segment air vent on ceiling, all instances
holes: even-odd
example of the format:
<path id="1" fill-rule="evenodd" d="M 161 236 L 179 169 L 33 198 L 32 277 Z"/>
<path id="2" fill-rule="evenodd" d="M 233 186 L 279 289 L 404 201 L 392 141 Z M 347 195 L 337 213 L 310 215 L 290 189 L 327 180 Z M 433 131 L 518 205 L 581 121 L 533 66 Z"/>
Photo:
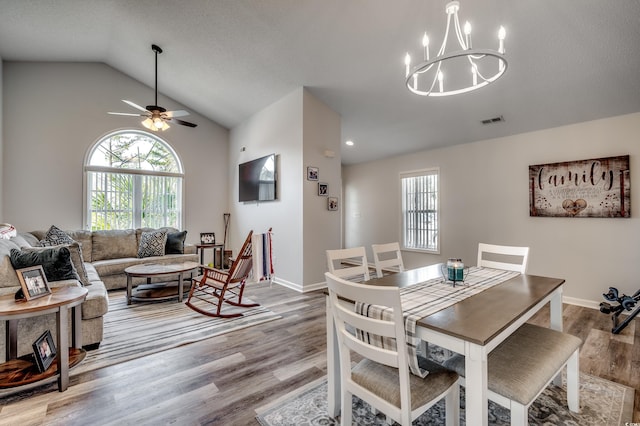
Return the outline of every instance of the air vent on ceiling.
<path id="1" fill-rule="evenodd" d="M 500 116 L 488 119 L 483 120 L 480 122 L 484 125 L 492 124 L 495 123 L 499 122 L 503 122 L 505 121 L 503 116 L 502 115 Z"/>

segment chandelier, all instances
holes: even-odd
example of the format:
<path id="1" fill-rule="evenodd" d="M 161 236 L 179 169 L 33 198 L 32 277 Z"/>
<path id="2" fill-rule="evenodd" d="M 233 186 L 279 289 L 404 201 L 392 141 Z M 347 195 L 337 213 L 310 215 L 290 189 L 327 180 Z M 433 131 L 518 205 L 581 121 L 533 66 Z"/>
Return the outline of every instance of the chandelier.
<path id="1" fill-rule="evenodd" d="M 462 32 L 459 22 L 458 11 L 460 7 L 458 1 L 452 1 L 446 4 L 447 23 L 443 41 L 435 57 L 430 58 L 429 41 L 426 31 L 422 39 L 423 53 L 423 61 L 412 67 L 409 53 L 405 55 L 406 77 L 406 86 L 413 93 L 423 96 L 447 96 L 471 92 L 487 85 L 495 81 L 503 75 L 507 67 L 507 62 L 504 56 L 504 41 L 506 33 L 505 29 L 501 26 L 498 32 L 499 47 L 497 51 L 489 49 L 472 49 L 471 24 L 467 21 Z M 447 53 L 446 48 L 453 20 L 453 27 L 460 49 Z"/>

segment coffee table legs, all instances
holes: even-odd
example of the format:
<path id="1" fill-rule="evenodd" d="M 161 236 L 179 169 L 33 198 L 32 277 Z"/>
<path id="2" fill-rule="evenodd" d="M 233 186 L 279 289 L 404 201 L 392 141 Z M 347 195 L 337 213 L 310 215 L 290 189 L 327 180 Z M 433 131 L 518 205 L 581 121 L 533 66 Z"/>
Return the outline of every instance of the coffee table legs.
<path id="1" fill-rule="evenodd" d="M 128 274 L 127 275 L 127 305 L 131 305 L 132 289 L 132 276 Z"/>
<path id="2" fill-rule="evenodd" d="M 181 271 L 179 274 L 178 280 L 179 278 L 178 291 L 178 301 L 181 302 L 183 301 L 183 292 L 184 294 L 183 287 L 183 274 Z"/>

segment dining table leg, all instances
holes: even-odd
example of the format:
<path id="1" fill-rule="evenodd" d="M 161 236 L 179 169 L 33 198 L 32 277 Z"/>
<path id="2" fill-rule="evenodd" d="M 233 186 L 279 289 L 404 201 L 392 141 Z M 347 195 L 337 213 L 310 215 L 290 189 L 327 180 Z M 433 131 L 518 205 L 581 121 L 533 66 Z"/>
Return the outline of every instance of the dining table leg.
<path id="1" fill-rule="evenodd" d="M 485 347 L 468 342 L 465 342 L 465 401 L 467 424 L 469 424 L 469 420 L 473 418 L 473 424 L 486 426 L 488 423 L 488 394 L 487 387 L 488 381 L 487 364 L 487 352 Z"/>
<path id="2" fill-rule="evenodd" d="M 341 405 L 341 393 L 340 370 L 337 335 L 330 304 L 330 298 L 326 295 L 326 324 L 327 346 L 327 384 L 328 392 L 327 399 L 329 416 L 334 417 L 340 415 Z"/>
<path id="3" fill-rule="evenodd" d="M 550 303 L 550 328 L 559 331 L 563 331 L 562 301 L 562 288 L 560 287 L 552 296 Z M 562 374 L 560 373 L 555 377 L 553 381 L 554 385 L 558 386 L 562 386 Z"/>

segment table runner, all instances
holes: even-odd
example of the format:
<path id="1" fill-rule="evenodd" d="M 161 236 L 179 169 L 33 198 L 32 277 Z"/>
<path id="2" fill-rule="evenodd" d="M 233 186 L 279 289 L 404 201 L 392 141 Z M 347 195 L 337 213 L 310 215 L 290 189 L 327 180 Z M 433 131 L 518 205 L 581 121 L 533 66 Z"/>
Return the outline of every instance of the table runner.
<path id="1" fill-rule="evenodd" d="M 470 267 L 463 283 L 457 283 L 455 287 L 449 282 L 445 282 L 442 277 L 432 279 L 425 282 L 400 289 L 400 294 L 405 322 L 406 339 L 409 361 L 409 366 L 412 373 L 423 378 L 429 373 L 418 366 L 417 350 L 420 340 L 415 333 L 417 321 L 425 317 L 450 306 L 460 301 L 519 275 L 519 272 L 501 270 L 489 268 Z M 355 309 L 359 314 L 378 319 L 391 320 L 391 309 L 387 307 L 357 303 Z M 388 338 L 381 339 L 380 336 L 362 332 L 358 330 L 358 338 L 380 347 L 385 347 L 395 350 L 395 340 Z"/>

